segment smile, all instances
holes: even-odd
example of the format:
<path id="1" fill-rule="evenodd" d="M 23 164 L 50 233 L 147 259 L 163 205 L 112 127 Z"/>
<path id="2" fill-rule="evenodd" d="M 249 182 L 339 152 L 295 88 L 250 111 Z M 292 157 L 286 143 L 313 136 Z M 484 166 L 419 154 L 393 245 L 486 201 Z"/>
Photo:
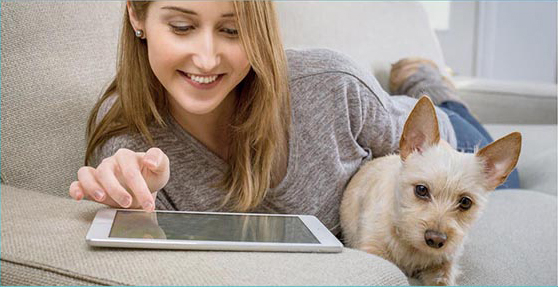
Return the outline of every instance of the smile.
<path id="1" fill-rule="evenodd" d="M 210 76 L 209 77 L 197 76 L 190 74 L 186 74 L 190 79 L 196 82 L 203 84 L 207 84 L 213 82 L 217 79 L 218 75 Z"/>
<path id="2" fill-rule="evenodd" d="M 226 74 L 220 74 L 204 76 L 196 75 L 179 71 L 179 72 L 187 82 L 196 88 L 201 89 L 210 89 L 217 85 L 223 77 Z"/>

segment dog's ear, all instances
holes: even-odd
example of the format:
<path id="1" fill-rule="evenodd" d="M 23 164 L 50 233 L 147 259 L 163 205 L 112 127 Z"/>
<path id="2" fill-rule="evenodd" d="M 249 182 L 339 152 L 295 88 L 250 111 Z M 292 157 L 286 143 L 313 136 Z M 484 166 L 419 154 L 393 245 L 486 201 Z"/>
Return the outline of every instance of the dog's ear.
<path id="1" fill-rule="evenodd" d="M 477 152 L 475 156 L 480 157 L 484 165 L 484 172 L 487 180 L 488 190 L 493 190 L 505 181 L 510 173 L 515 167 L 518 161 L 521 149 L 521 134 L 518 132 L 513 132 L 499 139 Z"/>
<path id="2" fill-rule="evenodd" d="M 437 116 L 436 115 L 434 105 L 428 96 L 422 96 L 417 103 L 411 112 L 405 124 L 400 141 L 400 156 L 402 160 L 405 160 L 409 154 L 416 150 L 420 152 L 424 151 L 427 147 L 437 144 L 440 139 Z"/>

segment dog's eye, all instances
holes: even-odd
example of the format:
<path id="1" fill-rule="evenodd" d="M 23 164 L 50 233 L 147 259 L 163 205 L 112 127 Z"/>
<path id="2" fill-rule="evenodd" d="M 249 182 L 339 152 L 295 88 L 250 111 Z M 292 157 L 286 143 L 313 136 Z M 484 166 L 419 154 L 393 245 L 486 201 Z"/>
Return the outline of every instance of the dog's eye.
<path id="1" fill-rule="evenodd" d="M 466 197 L 462 197 L 459 201 L 459 208 L 462 210 L 467 210 L 471 207 L 473 202 L 472 201 L 470 198 Z"/>
<path id="2" fill-rule="evenodd" d="M 416 185 L 415 188 L 415 195 L 420 198 L 424 199 L 428 199 L 429 198 L 429 194 L 428 189 L 426 186 L 422 185 Z"/>

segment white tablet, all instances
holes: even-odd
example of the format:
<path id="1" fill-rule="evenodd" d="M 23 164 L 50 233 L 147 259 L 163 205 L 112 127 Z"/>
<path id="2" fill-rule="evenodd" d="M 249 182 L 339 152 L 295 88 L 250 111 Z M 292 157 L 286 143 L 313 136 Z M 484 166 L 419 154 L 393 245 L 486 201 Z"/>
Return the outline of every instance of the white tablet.
<path id="1" fill-rule="evenodd" d="M 111 209 L 104 209 L 97 212 L 86 237 L 86 242 L 91 246 L 137 248 L 168 249 L 213 250 L 246 251 L 303 252 L 341 252 L 343 245 L 316 217 L 305 215 L 292 215 L 237 213 L 164 211 L 147 212 L 139 210 Z"/>

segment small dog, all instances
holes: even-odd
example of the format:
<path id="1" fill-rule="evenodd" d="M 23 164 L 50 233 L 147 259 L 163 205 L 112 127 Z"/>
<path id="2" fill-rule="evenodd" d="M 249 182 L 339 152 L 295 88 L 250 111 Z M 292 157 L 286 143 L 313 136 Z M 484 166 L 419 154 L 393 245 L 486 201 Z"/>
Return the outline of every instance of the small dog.
<path id="1" fill-rule="evenodd" d="M 514 132 L 494 142 L 473 154 L 461 153 L 455 150 L 446 142 L 440 139 L 434 105 L 428 97 L 423 96 L 417 103 L 407 119 L 400 141 L 400 154 L 381 157 L 363 165 L 350 181 L 345 191 L 340 210 L 341 225 L 346 245 L 380 256 L 396 264 L 407 276 L 417 278 L 427 285 L 455 285 L 458 272 L 457 261 L 463 249 L 463 242 L 468 230 L 481 213 L 488 198 L 488 193 L 504 182 L 518 161 L 521 147 L 521 133 Z"/>

